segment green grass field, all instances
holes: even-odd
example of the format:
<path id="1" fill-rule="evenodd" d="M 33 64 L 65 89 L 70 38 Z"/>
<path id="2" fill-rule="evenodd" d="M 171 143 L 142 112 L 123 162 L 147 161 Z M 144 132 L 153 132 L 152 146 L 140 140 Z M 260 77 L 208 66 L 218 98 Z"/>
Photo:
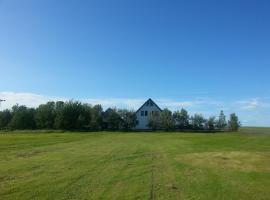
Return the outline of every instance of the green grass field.
<path id="1" fill-rule="evenodd" d="M 215 200 L 222 199 L 227 200 L 270 199 L 270 129 L 248 129 L 243 129 L 238 133 L 225 134 L 171 133 L 37 133 L 22 133 L 0 134 L 0 200 L 46 199 L 50 200 L 55 199 L 150 199 L 196 199 Z"/>

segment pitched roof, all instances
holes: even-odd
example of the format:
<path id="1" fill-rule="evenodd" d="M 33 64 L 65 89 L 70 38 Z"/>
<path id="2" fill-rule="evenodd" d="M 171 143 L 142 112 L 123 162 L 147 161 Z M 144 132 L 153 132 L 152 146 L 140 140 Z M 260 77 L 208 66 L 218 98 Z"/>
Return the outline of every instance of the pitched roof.
<path id="1" fill-rule="evenodd" d="M 137 113 L 143 106 L 149 102 L 151 102 L 161 111 L 163 110 L 150 98 L 135 112 Z"/>

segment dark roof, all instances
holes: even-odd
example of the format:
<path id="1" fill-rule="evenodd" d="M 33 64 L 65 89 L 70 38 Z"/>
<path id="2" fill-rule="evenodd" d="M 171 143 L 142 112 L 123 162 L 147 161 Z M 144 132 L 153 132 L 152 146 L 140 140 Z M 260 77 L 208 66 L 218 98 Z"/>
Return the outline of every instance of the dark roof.
<path id="1" fill-rule="evenodd" d="M 150 98 L 135 112 L 137 113 L 146 103 L 151 102 L 161 111 L 163 110 Z"/>

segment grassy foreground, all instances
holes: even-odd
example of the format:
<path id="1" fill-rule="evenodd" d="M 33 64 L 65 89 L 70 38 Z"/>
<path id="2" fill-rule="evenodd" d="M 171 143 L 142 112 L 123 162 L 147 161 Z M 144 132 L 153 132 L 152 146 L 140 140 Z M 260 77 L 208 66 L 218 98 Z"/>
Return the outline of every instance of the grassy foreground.
<path id="1" fill-rule="evenodd" d="M 251 134 L 256 133 L 256 129 L 244 129 L 242 134 L 203 134 L 179 133 L 76 133 L 0 134 L 0 199 L 6 200 L 43 199 L 111 199 L 203 199 L 207 200 L 228 199 L 242 200 L 255 199 L 270 199 L 270 134 L 260 134 L 264 133 L 270 133 L 270 129 L 264 129 L 258 134 Z"/>

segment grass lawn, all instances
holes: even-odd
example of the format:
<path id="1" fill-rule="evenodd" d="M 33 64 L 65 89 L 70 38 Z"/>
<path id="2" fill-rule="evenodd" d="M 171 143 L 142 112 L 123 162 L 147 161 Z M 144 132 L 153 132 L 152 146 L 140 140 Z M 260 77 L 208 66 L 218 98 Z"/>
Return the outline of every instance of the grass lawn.
<path id="1" fill-rule="evenodd" d="M 31 200 L 54 199 L 132 199 L 196 199 L 215 200 L 222 199 L 227 200 L 270 199 L 270 133 L 270 129 L 260 129 L 256 135 L 256 129 L 242 129 L 240 133 L 230 134 L 154 133 L 26 133 L 0 134 L 0 199 L 6 200 L 27 199 Z"/>

